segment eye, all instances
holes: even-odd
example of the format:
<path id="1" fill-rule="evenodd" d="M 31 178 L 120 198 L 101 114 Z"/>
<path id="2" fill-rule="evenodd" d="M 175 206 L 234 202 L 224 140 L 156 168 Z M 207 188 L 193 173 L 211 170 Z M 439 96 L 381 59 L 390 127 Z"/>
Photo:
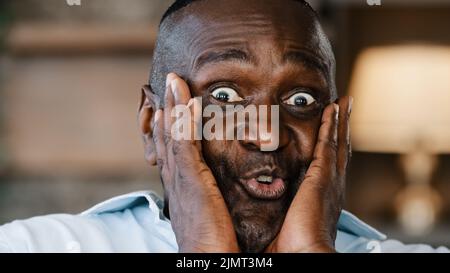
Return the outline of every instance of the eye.
<path id="1" fill-rule="evenodd" d="M 308 106 L 316 102 L 316 98 L 315 100 L 310 94 L 302 92 L 301 92 L 293 95 L 283 102 L 289 105 L 300 106 Z"/>
<path id="2" fill-rule="evenodd" d="M 211 93 L 214 98 L 220 101 L 225 102 L 239 102 L 243 100 L 244 99 L 240 97 L 236 91 L 231 88 L 225 87 L 221 87 L 214 89 L 212 93 Z"/>

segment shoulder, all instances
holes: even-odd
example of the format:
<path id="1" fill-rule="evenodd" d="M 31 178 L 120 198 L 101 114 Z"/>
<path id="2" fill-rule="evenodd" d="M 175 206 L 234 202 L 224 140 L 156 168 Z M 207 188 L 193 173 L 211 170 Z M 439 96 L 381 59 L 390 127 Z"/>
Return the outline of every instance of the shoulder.
<path id="1" fill-rule="evenodd" d="M 59 214 L 35 217 L 25 220 L 19 220 L 0 226 L 0 252 L 174 252 L 178 250 L 175 237 L 170 222 L 162 213 L 163 202 L 157 195 L 151 192 L 142 191 L 115 197 L 103 202 L 80 214 L 75 215 Z M 361 252 L 365 253 L 398 252 L 450 252 L 446 247 L 434 248 L 421 244 L 407 245 L 395 240 L 387 240 L 386 236 L 357 218 L 349 212 L 343 211 L 339 219 L 336 246 L 337 252 Z"/>
<path id="2" fill-rule="evenodd" d="M 7 252 L 173 252 L 177 250 L 175 237 L 171 228 L 170 223 L 161 213 L 162 201 L 155 193 L 142 191 L 115 197 L 103 202 L 80 214 L 75 215 L 59 214 L 35 217 L 25 220 L 19 220 L 0 226 L 0 251 Z"/>
<path id="3" fill-rule="evenodd" d="M 423 244 L 404 244 L 398 240 L 387 239 L 387 236 L 365 223 L 349 212 L 343 211 L 341 214 L 338 224 L 338 230 L 336 242 L 336 248 L 338 252 L 345 253 L 440 253 L 444 252 L 448 253 L 449 249 L 442 247 L 434 248 L 431 246 Z"/>
<path id="4" fill-rule="evenodd" d="M 338 222 L 337 229 L 338 229 L 337 234 L 335 245 L 338 252 L 343 253 L 364 253 L 375 252 L 379 250 L 375 247 L 381 242 L 386 240 L 386 236 L 372 227 L 362 221 L 358 218 L 352 214 L 346 211 L 342 211 Z"/>

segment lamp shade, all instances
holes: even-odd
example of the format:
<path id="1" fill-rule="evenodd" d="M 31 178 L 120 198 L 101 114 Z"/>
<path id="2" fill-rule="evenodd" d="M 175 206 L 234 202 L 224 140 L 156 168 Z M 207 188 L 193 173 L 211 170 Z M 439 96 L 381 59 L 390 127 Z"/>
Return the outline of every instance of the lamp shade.
<path id="1" fill-rule="evenodd" d="M 351 121 L 353 149 L 361 151 L 399 153 L 407 153 L 419 148 L 425 152 L 434 153 L 450 153 L 450 47 L 429 45 L 406 45 L 402 46 L 376 47 L 367 49 L 360 54 L 355 65 L 349 92 L 355 100 Z"/>

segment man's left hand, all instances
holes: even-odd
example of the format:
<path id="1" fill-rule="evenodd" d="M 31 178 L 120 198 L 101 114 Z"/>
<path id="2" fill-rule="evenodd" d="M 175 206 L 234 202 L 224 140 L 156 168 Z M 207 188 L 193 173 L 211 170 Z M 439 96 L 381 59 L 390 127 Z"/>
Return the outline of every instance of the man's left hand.
<path id="1" fill-rule="evenodd" d="M 265 251 L 270 252 L 335 252 L 334 244 L 337 232 L 337 224 L 342 208 L 344 200 L 345 182 L 347 165 L 351 154 L 349 124 L 352 102 L 352 98 L 344 97 L 337 102 L 329 105 L 323 111 L 322 120 L 312 162 L 289 209 L 282 227 L 278 235 Z"/>

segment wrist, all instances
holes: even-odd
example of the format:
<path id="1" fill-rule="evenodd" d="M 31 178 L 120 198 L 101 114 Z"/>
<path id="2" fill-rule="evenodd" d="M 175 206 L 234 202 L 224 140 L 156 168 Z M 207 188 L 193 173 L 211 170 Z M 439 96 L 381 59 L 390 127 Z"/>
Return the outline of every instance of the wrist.
<path id="1" fill-rule="evenodd" d="M 294 244 L 281 245 L 278 243 L 274 245 L 269 246 L 266 251 L 266 252 L 273 253 L 337 253 L 335 248 L 334 245 L 327 242 L 315 242 L 313 243 L 302 244 L 292 245 Z"/>
<path id="2" fill-rule="evenodd" d="M 220 246 L 222 247 L 210 246 L 201 246 L 195 245 L 197 246 L 185 246 L 179 247 L 179 253 L 240 253 L 239 249 L 234 247 L 226 247 Z"/>
<path id="3" fill-rule="evenodd" d="M 182 253 L 238 253 L 241 251 L 236 243 L 214 243 L 210 244 L 197 242 L 187 242 L 179 244 L 179 252 Z"/>
<path id="4" fill-rule="evenodd" d="M 301 250 L 299 253 L 337 253 L 334 247 L 330 246 L 327 244 L 316 244 L 318 245 L 314 245 Z"/>

